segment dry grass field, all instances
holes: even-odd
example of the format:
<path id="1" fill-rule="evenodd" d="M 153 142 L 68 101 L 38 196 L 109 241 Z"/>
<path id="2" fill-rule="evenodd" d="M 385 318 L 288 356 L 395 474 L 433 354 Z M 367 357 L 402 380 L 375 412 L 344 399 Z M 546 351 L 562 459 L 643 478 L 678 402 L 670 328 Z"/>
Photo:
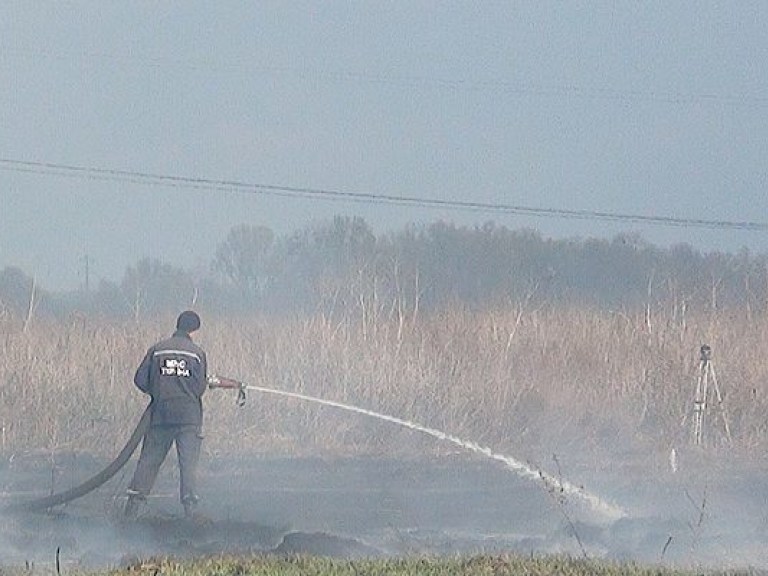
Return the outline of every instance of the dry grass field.
<path id="1" fill-rule="evenodd" d="M 618 455 L 642 454 L 646 465 L 666 462 L 671 448 L 691 443 L 694 389 L 699 375 L 699 346 L 711 345 L 718 384 L 724 396 L 722 412 L 711 406 L 705 422 L 705 442 L 714 449 L 727 445 L 728 453 L 748 455 L 765 442 L 768 399 L 768 319 L 737 310 L 680 313 L 672 307 L 633 314 L 576 308 L 510 306 L 506 309 L 472 311 L 458 307 L 429 314 L 358 310 L 345 316 L 318 315 L 291 319 L 259 317 L 218 318 L 207 316 L 197 339 L 208 352 L 210 371 L 256 384 L 340 401 L 417 422 L 492 447 L 500 452 L 527 455 L 577 453 L 595 462 Z M 62 323 L 35 319 L 27 326 L 6 317 L 0 325 L 0 450 L 4 456 L 82 452 L 111 457 L 131 431 L 147 400 L 132 386 L 133 371 L 149 344 L 169 333 L 173 316 L 139 323 L 118 323 L 78 317 Z M 212 455 L 326 454 L 343 455 L 422 455 L 452 448 L 381 422 L 291 400 L 253 394 L 245 407 L 237 408 L 230 392 L 210 391 L 206 399 L 206 451 Z M 721 417 L 727 417 L 732 440 L 726 439 Z"/>
<path id="2" fill-rule="evenodd" d="M 523 533 L 534 552 L 582 551 L 585 556 L 669 561 L 684 566 L 767 566 L 768 518 L 759 506 L 765 486 L 762 453 L 766 439 L 767 319 L 744 310 L 680 311 L 673 307 L 627 313 L 575 307 L 513 305 L 482 311 L 456 307 L 432 313 L 360 307 L 353 312 L 277 319 L 261 316 L 219 318 L 203 312 L 203 326 L 196 338 L 208 352 L 211 372 L 240 379 L 252 385 L 293 392 L 368 409 L 435 429 L 522 461 L 534 469 L 578 481 L 629 510 L 630 516 L 606 525 L 555 492 L 557 486 L 546 481 L 544 493 L 510 481 L 491 483 L 491 468 L 456 489 L 430 462 L 452 462 L 455 472 L 472 470 L 463 448 L 402 426 L 336 408 L 252 391 L 245 406 L 237 407 L 233 391 L 211 390 L 206 394 L 205 453 L 208 489 L 227 484 L 226 493 L 209 500 L 211 513 L 228 514 L 225 496 L 235 500 L 247 521 L 286 518 L 303 531 L 320 529 L 345 534 L 351 524 L 389 545 L 378 524 L 389 522 L 388 507 L 417 493 L 427 503 L 411 518 L 405 504 L 395 525 L 411 530 L 407 545 L 435 541 L 427 549 L 449 549 L 489 534 Z M 50 475 L 53 490 L 73 480 L 52 478 L 59 464 L 78 470 L 81 454 L 102 462 L 113 457 L 130 434 L 148 401 L 131 384 L 134 370 L 149 345 L 171 332 L 174 314 L 133 324 L 75 317 L 61 323 L 35 318 L 26 323 L 5 316 L 0 322 L 0 455 L 9 473 L 7 498 L 20 498 L 26 462 L 51 469 L 29 468 L 37 494 Z M 66 535 L 66 519 L 81 531 L 67 551 L 68 557 L 86 557 L 92 533 L 112 534 L 117 528 L 93 513 L 93 506 L 108 506 L 120 491 L 89 500 L 61 517 L 19 519 L 32 524 L 21 530 L 6 529 L 5 547 L 17 554 L 50 553 Z M 694 392 L 699 378 L 701 344 L 709 344 L 724 405 L 718 410 L 712 395 L 705 420 L 703 450 L 693 447 Z M 404 475 L 375 480 L 376 461 L 396 462 Z M 110 560 L 129 544 L 112 537 L 102 551 Z M 152 506 L 175 505 L 171 478 L 166 478 L 165 496 Z M 683 466 L 678 474 L 671 471 L 673 448 Z M 272 461 L 272 465 L 237 468 L 232 464 Z M 442 513 L 437 533 L 425 519 Z M 234 478 L 217 475 L 217 466 L 227 466 Z M 352 470 L 353 477 L 327 476 L 334 471 Z M 279 474 L 279 459 L 296 463 Z M 313 468 L 316 457 L 336 464 Z M 354 462 L 371 471 L 358 477 Z M 31 540 L 17 544 L 20 533 Z"/>

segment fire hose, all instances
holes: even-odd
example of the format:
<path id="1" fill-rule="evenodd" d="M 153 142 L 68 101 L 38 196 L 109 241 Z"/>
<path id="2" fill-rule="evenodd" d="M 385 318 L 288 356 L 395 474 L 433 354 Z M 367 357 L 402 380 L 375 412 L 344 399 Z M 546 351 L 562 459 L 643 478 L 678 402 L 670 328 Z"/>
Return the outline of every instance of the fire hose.
<path id="1" fill-rule="evenodd" d="M 97 474 L 80 484 L 65 491 L 25 502 L 11 504 L 1 509 L 5 511 L 42 511 L 77 499 L 91 492 L 104 484 L 123 468 L 130 459 L 149 428 L 151 416 L 151 403 L 143 413 L 130 437 L 116 458 Z M 208 388 L 234 389 L 238 391 L 237 406 L 244 406 L 246 398 L 245 391 L 247 386 L 243 383 L 232 379 L 211 375 L 208 379 Z"/>
<path id="2" fill-rule="evenodd" d="M 511 457 L 496 453 L 489 448 L 459 438 L 438 430 L 392 416 L 342 403 L 305 395 L 297 392 L 291 392 L 251 385 L 225 377 L 209 376 L 208 387 L 237 390 L 237 403 L 239 407 L 245 403 L 247 390 L 278 395 L 316 403 L 370 416 L 406 427 L 455 444 L 495 460 L 501 461 L 510 469 L 522 477 L 544 482 L 548 490 L 556 489 L 560 493 L 572 495 L 584 501 L 595 510 L 604 514 L 606 518 L 613 520 L 627 516 L 627 512 L 576 485 L 532 467 Z M 150 426 L 151 404 L 145 411 L 131 437 L 115 460 L 99 473 L 80 485 L 61 493 L 34 500 L 12 505 L 2 510 L 31 511 L 45 510 L 78 498 L 92 491 L 103 484 L 125 465 Z"/>

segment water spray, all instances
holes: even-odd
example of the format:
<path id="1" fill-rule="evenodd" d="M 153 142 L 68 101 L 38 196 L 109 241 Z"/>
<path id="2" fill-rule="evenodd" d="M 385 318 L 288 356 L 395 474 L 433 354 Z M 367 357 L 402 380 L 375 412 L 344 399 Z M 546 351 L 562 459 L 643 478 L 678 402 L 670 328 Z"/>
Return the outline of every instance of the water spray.
<path id="1" fill-rule="evenodd" d="M 495 452 L 491 448 L 482 446 L 472 441 L 467 441 L 437 429 L 425 426 L 393 416 L 335 401 L 320 398 L 300 393 L 247 384 L 232 379 L 213 376 L 208 380 L 211 388 L 229 388 L 238 390 L 238 405 L 244 403 L 244 394 L 246 390 L 287 397 L 314 403 L 368 416 L 399 425 L 431 436 L 437 439 L 450 442 L 463 448 L 501 462 L 520 477 L 536 481 L 542 481 L 549 490 L 554 490 L 565 496 L 572 496 L 584 502 L 611 521 L 615 521 L 628 515 L 626 511 L 581 488 L 564 479 L 553 476 L 539 469 L 535 469 L 512 457 Z"/>
<path id="2" fill-rule="evenodd" d="M 555 477 L 539 469 L 535 469 L 512 457 L 494 452 L 491 448 L 482 446 L 472 441 L 467 441 L 437 429 L 428 427 L 393 416 L 339 402 L 293 392 L 247 384 L 233 379 L 209 375 L 208 382 L 209 388 L 237 389 L 237 403 L 240 407 L 245 404 L 247 390 L 286 397 L 327 406 L 372 417 L 408 428 L 454 444 L 489 458 L 502 462 L 509 469 L 521 477 L 531 480 L 543 482 L 549 491 L 554 491 L 565 496 L 571 496 L 585 503 L 592 509 L 611 521 L 629 516 L 625 510 L 561 478 Z M 93 491 L 115 475 L 127 462 L 141 441 L 149 426 L 150 412 L 149 406 L 144 412 L 132 435 L 117 457 L 103 470 L 80 485 L 63 492 L 25 502 L 16 503 L 2 508 L 2 511 L 41 511 L 73 500 Z"/>

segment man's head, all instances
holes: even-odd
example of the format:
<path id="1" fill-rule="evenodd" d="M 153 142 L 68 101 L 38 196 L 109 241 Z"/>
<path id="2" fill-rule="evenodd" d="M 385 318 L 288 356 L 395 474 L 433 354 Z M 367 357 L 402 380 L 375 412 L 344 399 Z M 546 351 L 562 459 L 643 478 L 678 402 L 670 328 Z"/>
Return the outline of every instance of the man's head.
<path id="1" fill-rule="evenodd" d="M 189 310 L 183 312 L 178 316 L 176 326 L 177 330 L 185 332 L 189 334 L 199 329 L 201 324 L 199 315 L 193 311 Z"/>

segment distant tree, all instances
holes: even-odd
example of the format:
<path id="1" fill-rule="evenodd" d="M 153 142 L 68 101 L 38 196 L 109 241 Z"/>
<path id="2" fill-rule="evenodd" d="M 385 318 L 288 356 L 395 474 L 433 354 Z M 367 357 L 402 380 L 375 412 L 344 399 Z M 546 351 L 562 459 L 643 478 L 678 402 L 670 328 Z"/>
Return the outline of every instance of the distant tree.
<path id="1" fill-rule="evenodd" d="M 399 263 L 400 273 L 418 279 L 419 291 L 425 305 L 435 305 L 456 300 L 484 306 L 494 301 L 524 298 L 533 291 L 542 278 L 549 278 L 552 266 L 551 246 L 536 233 L 529 230 L 513 231 L 490 222 L 474 227 L 466 227 L 444 222 L 438 222 L 420 227 L 410 226 L 389 240 L 394 260 Z"/>
<path id="2" fill-rule="evenodd" d="M 273 302 L 283 306 L 296 306 L 302 308 L 312 308 L 329 298 L 344 304 L 343 300 L 358 289 L 357 283 L 362 275 L 372 274 L 377 250 L 377 238 L 363 218 L 355 217 L 336 216 L 333 220 L 315 224 L 275 243 L 274 261 L 279 263 L 279 273 L 275 277 Z"/>
<path id="3" fill-rule="evenodd" d="M 37 309 L 39 305 L 47 300 L 47 294 L 38 287 L 34 278 L 26 274 L 18 267 L 10 266 L 0 271 L 0 312 L 10 313 L 15 316 L 29 318 Z"/>
<path id="4" fill-rule="evenodd" d="M 642 306 L 648 314 L 657 310 L 672 310 L 681 323 L 690 310 L 708 311 L 743 306 L 751 316 L 768 311 L 768 255 L 755 255 L 745 249 L 738 253 L 703 253 L 684 243 L 664 249 L 647 243 L 638 234 L 621 234 L 610 239 L 592 238 L 547 239 L 534 230 L 514 230 L 489 222 L 471 228 L 446 222 L 410 226 L 378 238 L 363 218 L 338 216 L 279 238 L 266 226 L 241 225 L 233 228 L 218 247 L 209 268 L 190 272 L 148 257 L 127 268 L 120 283 L 102 281 L 96 291 L 49 294 L 37 287 L 33 278 L 14 266 L 0 270 L 0 316 L 22 319 L 49 315 L 63 318 L 72 310 L 106 316 L 131 316 L 137 319 L 160 312 L 171 312 L 190 305 L 200 295 L 198 304 L 224 314 L 238 314 L 256 307 L 266 311 L 358 311 L 366 319 L 372 314 L 435 309 L 459 303 L 482 307 L 523 300 L 534 307 L 547 302 L 623 309 Z"/>
<path id="5" fill-rule="evenodd" d="M 135 265 L 127 268 L 120 286 L 123 297 L 130 310 L 133 317 L 137 320 L 148 314 L 163 312 L 174 312 L 184 307 L 189 307 L 192 303 L 195 294 L 193 281 L 190 275 L 184 270 L 162 262 L 156 259 L 144 258 Z"/>
<path id="6" fill-rule="evenodd" d="M 135 299 L 129 299 L 119 284 L 111 281 L 101 280 L 97 288 L 92 294 L 88 295 L 79 294 L 81 298 L 86 300 L 87 304 L 84 308 L 89 311 L 101 316 L 112 317 L 124 317 L 128 315 L 133 315 L 135 303 Z"/>
<path id="7" fill-rule="evenodd" d="M 373 253 L 376 245 L 376 237 L 365 220 L 360 217 L 351 217 L 335 216 L 330 223 L 316 227 L 312 232 L 312 237 L 315 248 L 323 255 L 331 257 L 331 261 L 341 269 L 351 266 L 355 266 L 361 262 L 367 261 Z"/>
<path id="8" fill-rule="evenodd" d="M 253 226 L 244 224 L 236 227 L 231 230 L 224 241 L 218 246 L 212 266 L 213 270 L 221 275 L 230 283 L 239 289 L 243 295 L 250 297 L 257 297 L 262 295 L 267 285 L 271 272 L 270 267 L 274 242 L 274 234 L 270 228 L 263 226 Z"/>

